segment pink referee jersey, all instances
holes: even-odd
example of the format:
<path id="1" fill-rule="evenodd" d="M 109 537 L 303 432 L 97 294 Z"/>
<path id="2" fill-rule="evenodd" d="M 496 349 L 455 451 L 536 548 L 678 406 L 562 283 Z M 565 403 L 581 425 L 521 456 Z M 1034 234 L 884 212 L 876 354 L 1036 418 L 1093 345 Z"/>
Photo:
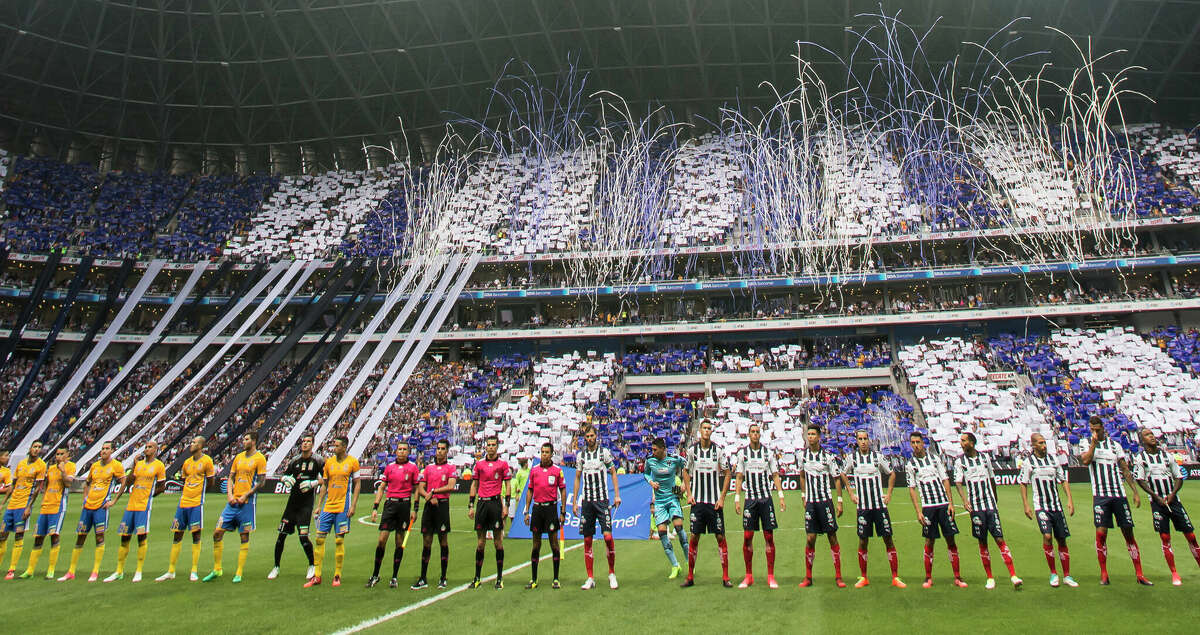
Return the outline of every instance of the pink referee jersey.
<path id="1" fill-rule="evenodd" d="M 419 478 L 419 471 L 415 463 L 409 461 L 403 464 L 393 462 L 386 466 L 381 480 L 386 484 L 387 489 L 386 493 L 388 498 L 410 498 L 414 492 Z"/>
<path id="2" fill-rule="evenodd" d="M 475 463 L 472 477 L 478 482 L 478 496 L 482 498 L 498 497 L 502 491 L 502 483 L 511 479 L 511 469 L 507 462 L 498 457 L 495 461 L 481 459 Z"/>
<path id="3" fill-rule="evenodd" d="M 556 501 L 560 491 L 565 490 L 565 484 L 562 470 L 558 466 L 542 467 L 540 464 L 531 468 L 529 482 L 533 497 L 533 503 L 550 503 Z"/>
<path id="4" fill-rule="evenodd" d="M 448 462 L 443 464 L 431 463 L 426 465 L 420 476 L 419 480 L 426 483 L 427 491 L 432 491 L 445 486 L 449 483 L 450 479 L 456 477 L 457 473 L 456 468 Z M 441 500 L 447 500 L 449 497 L 449 493 L 437 493 L 432 497 Z"/>

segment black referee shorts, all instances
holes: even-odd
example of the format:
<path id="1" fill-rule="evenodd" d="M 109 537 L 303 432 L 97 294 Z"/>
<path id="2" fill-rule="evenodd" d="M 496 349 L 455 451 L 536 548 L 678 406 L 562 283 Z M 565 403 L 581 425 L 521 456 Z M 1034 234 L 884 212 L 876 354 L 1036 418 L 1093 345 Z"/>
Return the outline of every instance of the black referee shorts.
<path id="1" fill-rule="evenodd" d="M 1194 529 L 1187 512 L 1179 500 L 1175 498 L 1168 507 L 1151 501 L 1151 508 L 1154 527 L 1156 532 L 1160 534 L 1169 534 L 1172 524 L 1176 531 L 1186 534 L 1192 533 Z"/>
<path id="2" fill-rule="evenodd" d="M 939 506 L 922 507 L 922 513 L 927 521 L 922 530 L 922 536 L 927 539 L 937 539 L 943 537 L 953 537 L 959 533 L 955 520 L 950 514 L 948 505 L 937 505 Z"/>
<path id="3" fill-rule="evenodd" d="M 582 536 L 594 536 L 598 524 L 602 533 L 611 533 L 612 527 L 609 501 L 603 500 L 601 501 L 581 501 L 581 514 L 580 531 Z"/>
<path id="4" fill-rule="evenodd" d="M 701 503 L 697 502 L 691 506 L 690 521 L 690 533 L 697 535 L 708 533 L 722 536 L 725 532 L 723 509 L 719 510 L 711 503 Z"/>
<path id="5" fill-rule="evenodd" d="M 432 499 L 439 501 L 436 505 L 431 503 L 427 503 L 422 511 L 421 526 L 421 534 L 426 535 L 438 534 L 444 535 L 450 531 L 450 505 L 448 499 Z"/>
<path id="6" fill-rule="evenodd" d="M 1115 523 L 1116 527 L 1125 528 L 1134 528 L 1134 523 L 1127 498 L 1122 496 L 1120 497 L 1095 497 L 1093 509 L 1094 515 L 1094 524 L 1096 528 L 1113 528 Z"/>
<path id="7" fill-rule="evenodd" d="M 1057 540 L 1064 540 L 1070 536 L 1070 532 L 1063 511 L 1059 510 L 1038 510 L 1036 513 L 1036 519 L 1041 533 L 1045 536 L 1052 536 Z"/>
<path id="8" fill-rule="evenodd" d="M 502 512 L 502 505 L 499 497 L 490 497 L 492 498 L 480 499 L 476 502 L 475 521 L 475 531 L 502 531 L 504 526 L 505 517 Z"/>
<path id="9" fill-rule="evenodd" d="M 985 540 L 989 533 L 997 541 L 1003 540 L 1003 532 L 998 511 L 994 510 L 977 510 L 970 513 L 972 525 L 972 536 L 977 540 Z"/>
<path id="10" fill-rule="evenodd" d="M 302 536 L 308 535 L 313 516 L 313 508 L 312 501 L 309 501 L 307 505 L 303 504 L 298 504 L 294 505 L 289 502 L 282 515 L 278 528 L 279 533 L 290 535 L 298 532 Z"/>
<path id="11" fill-rule="evenodd" d="M 877 535 L 881 537 L 892 537 L 892 528 L 889 511 L 885 508 L 880 509 L 858 509 L 857 514 L 857 534 L 860 539 L 866 539 Z"/>
<path id="12" fill-rule="evenodd" d="M 778 527 L 772 498 L 764 498 L 762 499 L 746 499 L 742 517 L 744 531 L 773 531 Z"/>
<path id="13" fill-rule="evenodd" d="M 411 498 L 390 498 L 385 501 L 382 514 L 380 520 L 379 531 L 404 531 L 408 529 L 411 510 Z"/>
<path id="14" fill-rule="evenodd" d="M 828 534 L 836 532 L 838 528 L 835 512 L 832 501 L 805 502 L 805 529 L 807 534 Z"/>
<path id="15" fill-rule="evenodd" d="M 544 533 L 553 536 L 560 528 L 558 505 L 554 502 L 546 503 L 533 503 L 530 515 L 529 527 L 532 535 L 537 536 Z"/>

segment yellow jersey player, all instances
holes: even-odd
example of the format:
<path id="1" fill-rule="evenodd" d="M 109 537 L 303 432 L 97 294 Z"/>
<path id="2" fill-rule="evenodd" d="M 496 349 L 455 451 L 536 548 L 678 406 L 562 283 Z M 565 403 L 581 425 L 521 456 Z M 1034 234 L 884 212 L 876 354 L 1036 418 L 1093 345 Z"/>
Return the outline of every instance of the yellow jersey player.
<path id="1" fill-rule="evenodd" d="M 113 449 L 113 442 L 103 442 L 99 460 L 92 463 L 85 477 L 85 498 L 77 529 L 77 538 L 68 572 L 57 580 L 61 581 L 75 580 L 75 573 L 88 533 L 94 531 L 96 547 L 93 568 L 87 581 L 94 582 L 98 580 L 99 568 L 105 551 L 104 536 L 108 519 L 108 511 L 114 503 L 112 493 L 114 489 L 119 489 L 125 472 L 121 463 L 112 459 Z"/>
<path id="2" fill-rule="evenodd" d="M 69 454 L 67 448 L 57 448 L 54 463 L 48 466 L 46 473 L 46 483 L 35 533 L 34 544 L 27 569 L 19 576 L 23 579 L 31 578 L 34 574 L 41 555 L 45 538 L 49 534 L 51 543 L 46 579 L 53 579 L 59 553 L 61 527 L 66 514 L 69 487 L 76 473 L 76 465 L 69 460 Z"/>
<path id="3" fill-rule="evenodd" d="M 215 476 L 216 470 L 212 458 L 203 452 L 206 440 L 203 436 L 195 436 L 190 445 L 190 455 L 184 462 L 181 469 L 183 480 L 182 492 L 172 525 L 173 542 L 170 554 L 168 571 L 155 580 L 160 582 L 175 579 L 176 565 L 181 551 L 183 536 L 189 529 L 192 535 L 191 568 L 189 579 L 194 582 L 199 580 L 198 571 L 203 525 L 203 509 L 206 489 Z"/>
<path id="4" fill-rule="evenodd" d="M 237 569 L 231 582 L 240 583 L 248 555 L 250 535 L 255 528 L 256 508 L 256 493 L 263 483 L 266 472 L 266 460 L 263 454 L 256 450 L 256 440 L 253 434 L 247 433 L 242 435 L 243 451 L 234 458 L 226 482 L 227 503 L 222 513 L 220 525 L 214 530 L 213 541 L 214 569 L 202 579 L 205 583 L 222 576 L 223 535 L 227 531 L 238 531 L 241 539 Z"/>
<path id="5" fill-rule="evenodd" d="M 322 489 L 324 502 L 319 518 L 314 551 L 314 575 L 303 586 L 309 588 L 321 584 L 322 564 L 324 559 L 326 535 L 332 530 L 335 534 L 335 570 L 332 586 L 337 587 L 341 586 L 341 574 L 344 561 L 344 538 L 350 528 L 351 519 L 356 510 L 361 484 L 357 477 L 360 466 L 357 458 L 347 455 L 348 439 L 342 435 L 334 439 L 334 454 L 325 461 L 320 485 Z"/>
<path id="6" fill-rule="evenodd" d="M 144 447 L 142 458 L 137 460 L 132 470 L 126 477 L 125 486 L 131 496 L 119 528 L 121 543 L 118 552 L 117 570 L 103 581 L 112 582 L 123 579 L 125 561 L 127 557 L 132 536 L 136 534 L 138 543 L 137 566 L 131 582 L 141 581 L 148 544 L 148 532 L 151 516 L 153 498 L 161 493 L 165 488 L 166 479 L 165 466 L 157 457 L 157 442 L 149 441 Z"/>
<path id="7" fill-rule="evenodd" d="M 5 579 L 14 580 L 16 567 L 22 553 L 24 536 L 32 508 L 44 485 L 46 466 L 40 455 L 42 444 L 36 441 L 30 448 L 28 456 L 20 461 L 11 477 L 12 485 L 7 494 L 7 502 L 0 529 L 0 562 L 2 562 L 9 532 L 14 532 L 14 537 L 12 555 Z M 7 464 L 8 457 L 4 457 Z"/>

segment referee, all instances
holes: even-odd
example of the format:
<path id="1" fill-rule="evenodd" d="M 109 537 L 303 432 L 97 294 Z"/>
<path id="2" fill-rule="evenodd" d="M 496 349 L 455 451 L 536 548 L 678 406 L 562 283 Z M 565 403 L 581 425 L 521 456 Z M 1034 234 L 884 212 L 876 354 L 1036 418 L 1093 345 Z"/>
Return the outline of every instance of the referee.
<path id="1" fill-rule="evenodd" d="M 398 588 L 397 574 L 404 552 L 403 535 L 415 521 L 419 505 L 419 499 L 415 508 L 412 504 L 412 496 L 417 488 L 419 474 L 417 466 L 409 461 L 410 447 L 406 442 L 399 442 L 395 461 L 385 467 L 376 486 L 371 522 L 379 521 L 378 541 L 375 553 L 373 573 L 366 584 L 366 588 L 372 588 L 379 583 L 379 572 L 390 534 L 395 531 L 395 541 L 392 576 L 388 588 Z M 381 519 L 379 513 L 380 500 L 387 493 Z"/>

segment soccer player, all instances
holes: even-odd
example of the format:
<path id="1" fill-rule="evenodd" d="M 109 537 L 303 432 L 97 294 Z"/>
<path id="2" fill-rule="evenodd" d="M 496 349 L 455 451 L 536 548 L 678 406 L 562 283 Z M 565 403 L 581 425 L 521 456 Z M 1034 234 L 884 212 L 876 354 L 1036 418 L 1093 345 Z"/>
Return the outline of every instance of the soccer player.
<path id="1" fill-rule="evenodd" d="M 806 447 L 798 456 L 800 469 L 803 477 L 801 481 L 802 495 L 805 499 L 806 547 L 805 551 L 806 577 L 797 585 L 802 588 L 812 586 L 812 572 L 815 556 L 815 544 L 819 534 L 825 534 L 829 542 L 837 587 L 842 588 L 846 586 L 841 573 L 840 545 L 837 538 L 837 519 L 843 512 L 841 493 L 844 480 L 842 471 L 835 456 L 821 447 L 821 427 L 817 424 L 809 424 L 806 429 Z M 831 494 L 831 482 L 836 490 L 836 499 Z"/>
<path id="2" fill-rule="evenodd" d="M 553 445 L 545 442 L 540 448 L 538 465 L 529 470 L 528 479 L 530 490 L 526 498 L 524 513 L 524 519 L 531 531 L 531 581 L 526 585 L 526 589 L 536 589 L 538 585 L 538 569 L 540 557 L 541 535 L 545 533 L 551 545 L 553 568 L 552 589 L 560 589 L 559 572 L 561 556 L 559 544 L 555 535 L 563 525 L 566 502 L 566 488 L 564 476 L 560 467 L 553 464 Z"/>
<path id="3" fill-rule="evenodd" d="M 249 551 L 250 537 L 256 526 L 256 496 L 263 483 L 266 472 L 266 460 L 264 455 L 256 449 L 256 439 L 252 433 L 244 433 L 241 438 L 243 451 L 235 456 L 226 479 L 226 489 L 227 503 L 222 512 L 220 523 L 214 530 L 213 539 L 214 569 L 201 580 L 208 583 L 223 575 L 223 537 L 226 531 L 238 531 L 241 540 L 236 570 L 232 583 L 240 583 Z"/>
<path id="4" fill-rule="evenodd" d="M 495 553 L 497 574 L 495 589 L 502 589 L 503 560 L 504 556 L 503 539 L 504 520 L 507 516 L 507 508 L 511 501 L 510 491 L 511 467 L 498 456 L 498 437 L 490 436 L 485 441 L 485 455 L 474 464 L 469 495 L 468 517 L 474 520 L 474 526 L 477 536 L 477 544 L 475 556 L 475 575 L 470 588 L 479 588 L 487 532 L 492 531 Z"/>
<path id="5" fill-rule="evenodd" d="M 108 517 L 108 511 L 115 502 L 111 497 L 114 488 L 119 490 L 125 473 L 121 463 L 112 459 L 113 444 L 110 440 L 102 443 L 99 459 L 90 466 L 85 479 L 84 489 L 86 493 L 77 528 L 77 538 L 67 573 L 58 579 L 59 582 L 74 580 L 76 570 L 88 533 L 94 531 L 95 543 L 95 557 L 91 574 L 87 580 L 92 583 L 98 580 L 99 569 L 105 549 L 105 533 Z"/>
<path id="6" fill-rule="evenodd" d="M 669 525 L 673 526 L 683 552 L 687 553 L 688 545 L 687 536 L 683 529 L 682 507 L 679 500 L 680 489 L 676 485 L 676 477 L 681 475 L 687 462 L 681 456 L 667 454 L 665 439 L 659 437 L 652 440 L 652 455 L 645 461 L 644 474 L 653 491 L 652 502 L 652 513 L 657 532 L 667 558 L 672 567 L 668 579 L 676 579 L 681 571 L 680 565 L 674 552 L 671 538 L 669 534 Z"/>
<path id="7" fill-rule="evenodd" d="M 43 497 L 35 533 L 34 545 L 27 569 L 19 576 L 23 579 L 31 578 L 34 574 L 43 548 L 45 537 L 49 534 L 51 541 L 48 568 L 45 579 L 53 580 L 60 547 L 60 531 L 66 510 L 69 486 L 76 472 L 76 465 L 69 460 L 68 451 L 64 448 L 58 448 L 55 455 L 55 463 L 47 468 L 45 492 Z"/>
<path id="8" fill-rule="evenodd" d="M 1091 436 L 1088 448 L 1080 454 L 1080 461 L 1089 468 L 1093 501 L 1094 523 L 1096 530 L 1096 550 L 1101 573 L 1100 585 L 1110 584 L 1107 566 L 1107 531 L 1115 524 L 1120 528 L 1126 543 L 1128 552 L 1134 566 L 1137 583 L 1152 587 L 1152 582 L 1144 577 L 1140 553 L 1133 532 L 1134 523 L 1125 492 L 1122 477 L 1129 484 L 1133 494 L 1134 505 L 1140 507 L 1140 498 L 1128 464 L 1125 451 L 1119 443 L 1107 435 L 1103 422 L 1098 416 L 1092 416 L 1089 421 Z"/>
<path id="9" fill-rule="evenodd" d="M 574 513 L 580 520 L 580 527 L 584 542 L 584 556 L 587 578 L 581 588 L 587 590 L 595 588 L 593 573 L 593 554 L 592 545 L 597 523 L 599 523 L 605 544 L 609 572 L 608 577 L 610 589 L 618 589 L 618 583 L 615 574 L 615 545 L 612 535 L 611 511 L 619 508 L 621 502 L 615 462 L 610 451 L 599 444 L 597 432 L 593 426 L 587 425 L 583 430 L 585 446 L 576 457 L 577 468 L 574 481 Z M 610 509 L 607 479 L 611 474 L 614 496 Z"/>
<path id="10" fill-rule="evenodd" d="M 34 442 L 29 449 L 28 456 L 19 462 L 12 476 L 13 483 L 6 496 L 7 500 L 3 521 L 0 525 L 0 562 L 2 562 L 9 532 L 14 532 L 13 551 L 5 579 L 10 581 L 16 577 L 15 569 L 22 553 L 24 541 L 24 535 L 28 525 L 28 519 L 33 507 L 45 484 L 46 464 L 39 456 L 43 445 L 39 442 Z"/>
<path id="11" fill-rule="evenodd" d="M 852 501 L 856 504 L 859 564 L 861 575 L 853 587 L 862 588 L 869 585 L 867 573 L 868 551 L 868 540 L 876 534 L 884 541 L 891 572 L 892 586 L 906 589 L 906 585 L 898 576 L 898 557 L 892 536 L 893 532 L 887 505 L 891 502 L 896 478 L 895 473 L 881 454 L 871 448 L 871 442 L 867 430 L 857 430 L 856 435 L 856 447 L 847 460 L 843 476 Z M 882 487 L 882 474 L 889 476 L 886 493 Z"/>
<path id="12" fill-rule="evenodd" d="M 130 493 L 130 499 L 118 531 L 121 542 L 118 552 L 117 566 L 115 572 L 106 578 L 104 582 L 113 582 L 124 578 L 124 565 L 129 551 L 132 535 L 136 533 L 138 545 L 136 570 L 131 582 L 141 582 L 143 569 L 148 546 L 148 532 L 150 524 L 153 497 L 159 495 L 165 487 L 166 479 L 165 466 L 157 457 L 157 442 L 150 441 L 145 444 L 142 457 L 136 461 L 132 471 L 127 474 L 124 488 Z"/>
<path id="13" fill-rule="evenodd" d="M 450 522 L 449 495 L 455 490 L 457 479 L 457 469 L 448 462 L 449 442 L 444 438 L 437 442 L 434 462 L 426 465 L 420 476 L 418 486 L 418 497 L 425 499 L 426 504 L 422 513 L 421 530 L 423 541 L 420 578 L 409 588 L 416 590 L 428 587 L 426 579 L 434 535 L 439 538 L 441 571 L 438 588 L 443 590 L 448 586 L 446 578 L 449 552 L 448 541 Z"/>
<path id="14" fill-rule="evenodd" d="M 988 547 L 988 534 L 992 536 L 1000 550 L 1002 558 L 1010 573 L 1010 582 L 1019 589 L 1023 581 L 1016 575 L 1011 553 L 1005 541 L 996 502 L 994 471 L 989 457 L 977 451 L 975 434 L 968 432 L 961 435 L 960 444 L 965 454 L 955 462 L 954 479 L 965 510 L 971 515 L 973 537 L 978 541 L 980 555 L 986 577 L 985 589 L 995 589 L 995 581 L 992 574 L 990 553 Z"/>
<path id="15" fill-rule="evenodd" d="M 771 493 L 773 485 L 779 496 L 781 510 L 787 511 L 780 477 L 778 463 L 773 451 L 761 444 L 761 427 L 755 423 L 750 425 L 748 432 L 749 445 L 738 452 L 735 464 L 735 512 L 742 516 L 744 533 L 743 552 L 746 574 L 738 588 L 747 588 L 753 584 L 753 541 L 755 532 L 761 528 L 764 536 L 767 567 L 767 581 L 769 588 L 777 589 L 778 585 L 774 577 L 775 546 L 772 532 L 778 527 Z M 745 511 L 743 515 L 741 499 L 744 491 L 746 500 Z"/>
<path id="16" fill-rule="evenodd" d="M 1043 435 L 1035 433 L 1030 437 L 1032 454 L 1022 463 L 1018 479 L 1025 515 L 1032 520 L 1036 518 L 1043 540 L 1044 555 L 1051 573 L 1049 581 L 1051 587 L 1058 587 L 1060 582 L 1057 570 L 1052 540 L 1057 542 L 1059 559 L 1063 570 L 1063 583 L 1070 587 L 1078 587 L 1077 583 L 1070 575 L 1070 555 L 1066 540 L 1070 535 L 1057 489 L 1061 487 L 1066 496 L 1068 514 L 1073 516 L 1075 511 L 1072 495 L 1064 468 L 1048 455 L 1046 441 Z M 1031 508 L 1029 497 L 1029 489 L 1033 488 L 1033 503 Z"/>
<path id="17" fill-rule="evenodd" d="M 190 581 L 195 582 L 199 580 L 198 569 L 201 547 L 205 493 L 207 487 L 217 473 L 212 458 L 203 452 L 206 440 L 203 436 L 195 436 L 189 445 L 190 455 L 183 463 L 181 470 L 183 477 L 182 492 L 172 524 L 173 540 L 170 554 L 168 571 L 155 580 L 161 582 L 175 579 L 176 565 L 181 551 L 184 534 L 190 530 L 192 537 Z"/>
<path id="18" fill-rule="evenodd" d="M 399 442 L 397 449 L 397 455 L 395 461 L 386 466 L 376 487 L 371 522 L 379 522 L 379 534 L 375 553 L 373 573 L 365 586 L 372 589 L 379 581 L 379 571 L 385 554 L 389 535 L 395 531 L 395 541 L 392 565 L 393 569 L 388 588 L 398 588 L 398 572 L 404 553 L 403 540 L 404 534 L 415 522 L 420 504 L 412 505 L 412 497 L 418 486 L 419 470 L 414 462 L 409 461 L 410 447 L 406 442 Z M 378 517 L 380 501 L 387 490 L 382 518 Z"/>
<path id="19" fill-rule="evenodd" d="M 729 489 L 731 476 L 728 464 L 719 446 L 710 440 L 714 427 L 710 420 L 704 419 L 700 425 L 698 442 L 689 447 L 687 461 L 683 473 L 683 486 L 688 496 L 688 503 L 691 507 L 691 523 L 688 547 L 688 574 L 681 586 L 686 588 L 694 586 L 694 572 L 700 535 L 710 533 L 715 535 L 719 550 L 723 578 L 722 585 L 727 588 L 734 587 L 728 575 L 728 550 L 726 541 L 723 511 L 724 498 Z"/>
<path id="20" fill-rule="evenodd" d="M 945 537 L 954 577 L 954 584 L 961 588 L 967 587 L 960 574 L 960 561 L 955 539 L 958 529 L 954 519 L 954 512 L 950 484 L 945 467 L 940 459 L 927 452 L 922 434 L 914 430 L 910 435 L 911 456 L 906 465 L 906 478 L 910 495 L 925 542 L 924 549 L 925 579 L 922 586 L 930 589 L 932 585 L 933 549 L 938 537 Z"/>
<path id="21" fill-rule="evenodd" d="M 291 461 L 287 466 L 281 480 L 291 488 L 277 531 L 277 537 L 274 549 L 274 565 L 267 577 L 270 581 L 278 577 L 284 548 L 289 535 L 297 532 L 299 541 L 307 559 L 308 565 L 305 580 L 311 579 L 314 574 L 314 549 L 309 537 L 309 530 L 313 515 L 315 496 L 323 468 L 323 460 L 318 456 L 313 455 L 314 436 L 306 434 L 301 440 L 301 451 L 299 456 Z"/>
<path id="22" fill-rule="evenodd" d="M 1164 557 L 1172 575 L 1172 585 L 1179 586 L 1182 582 L 1176 570 L 1170 535 L 1171 526 L 1183 534 L 1188 543 L 1194 558 L 1200 565 L 1200 548 L 1187 512 L 1177 497 L 1183 484 L 1182 473 L 1179 466 L 1161 446 L 1151 430 L 1144 428 L 1139 432 L 1143 451 L 1136 456 L 1134 473 L 1138 483 L 1151 499 L 1152 516 L 1155 530 L 1160 536 Z"/>
<path id="23" fill-rule="evenodd" d="M 326 550 L 326 536 L 332 530 L 335 534 L 335 569 L 331 587 L 341 586 L 341 576 L 345 553 L 344 541 L 357 506 L 361 485 L 357 475 L 361 466 L 356 458 L 347 454 L 349 442 L 347 437 L 339 436 L 333 440 L 334 455 L 325 460 L 320 484 L 323 499 L 314 549 L 315 569 L 314 575 L 304 584 L 305 589 L 322 584 L 322 566 Z"/>

